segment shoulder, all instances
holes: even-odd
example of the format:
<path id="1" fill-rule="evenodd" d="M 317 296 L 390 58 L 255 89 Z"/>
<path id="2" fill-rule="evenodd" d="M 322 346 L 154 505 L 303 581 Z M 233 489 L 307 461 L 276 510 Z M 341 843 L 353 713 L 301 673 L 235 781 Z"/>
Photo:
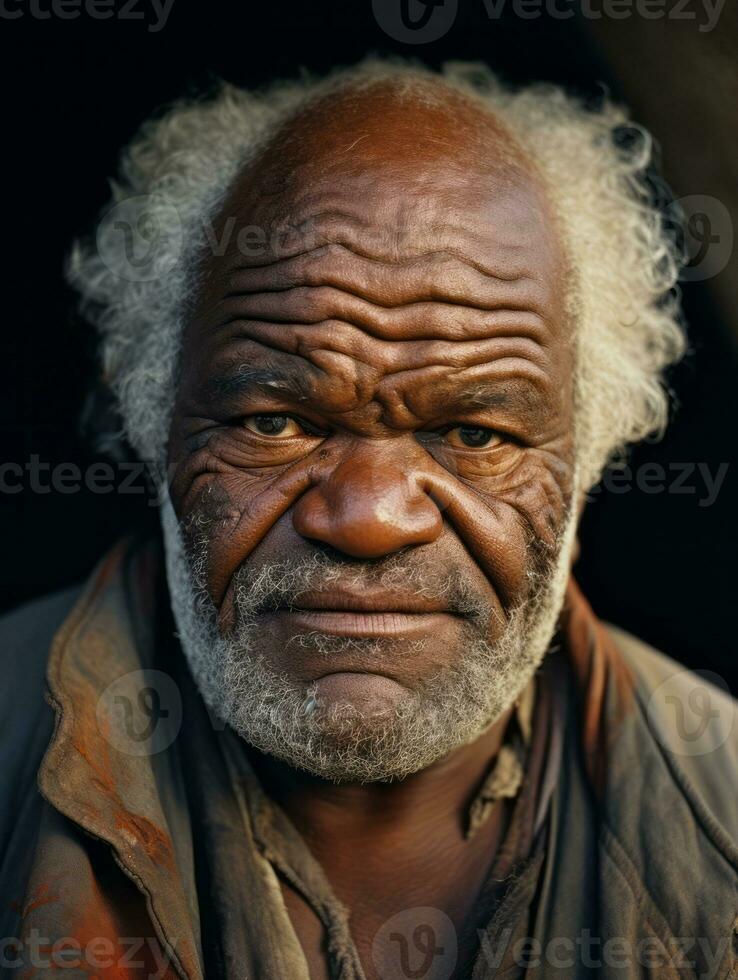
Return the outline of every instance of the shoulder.
<path id="1" fill-rule="evenodd" d="M 642 716 L 651 737 L 666 760 L 673 776 L 695 811 L 702 814 L 704 821 L 725 838 L 734 854 L 738 854 L 738 811 L 735 788 L 738 783 L 738 704 L 721 678 L 709 672 L 692 671 L 623 630 L 608 624 L 607 629 L 631 671 Z"/>
<path id="2" fill-rule="evenodd" d="M 12 705 L 19 697 L 31 693 L 43 681 L 49 650 L 55 634 L 73 607 L 81 592 L 82 586 L 75 586 L 31 601 L 5 614 L 0 617 L 0 662 L 6 682 L 0 689 L 0 698 L 12 711 Z M 7 717 L 5 709 L 1 717 Z"/>

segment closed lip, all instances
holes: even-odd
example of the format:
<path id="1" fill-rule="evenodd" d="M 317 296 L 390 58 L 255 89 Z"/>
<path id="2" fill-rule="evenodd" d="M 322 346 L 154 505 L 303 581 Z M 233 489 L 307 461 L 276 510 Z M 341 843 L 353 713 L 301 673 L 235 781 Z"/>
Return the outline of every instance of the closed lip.
<path id="1" fill-rule="evenodd" d="M 278 610 L 278 615 L 288 616 L 292 625 L 308 631 L 328 634 L 359 637 L 401 636 L 410 637 L 414 634 L 425 634 L 429 631 L 437 630 L 443 621 L 458 622 L 458 618 L 447 613 L 439 612 L 428 613 L 392 611 L 373 611 L 350 609 L 346 610 L 293 608 Z"/>
<path id="2" fill-rule="evenodd" d="M 360 637 L 402 636 L 409 637 L 438 629 L 443 620 L 458 621 L 458 617 L 451 612 L 442 600 L 431 600 L 420 597 L 403 597 L 387 592 L 373 592 L 360 595 L 340 589 L 330 592 L 300 594 L 298 602 L 278 609 L 278 614 L 289 615 L 292 625 L 306 630 L 336 635 Z"/>
<path id="3" fill-rule="evenodd" d="M 296 602 L 280 607 L 280 611 L 287 611 L 296 613 L 305 612 L 379 614 L 420 616 L 438 614 L 455 615 L 442 599 L 431 600 L 418 596 L 401 596 L 388 592 L 378 592 L 359 594 L 338 589 L 330 592 L 306 592 L 301 594 Z"/>

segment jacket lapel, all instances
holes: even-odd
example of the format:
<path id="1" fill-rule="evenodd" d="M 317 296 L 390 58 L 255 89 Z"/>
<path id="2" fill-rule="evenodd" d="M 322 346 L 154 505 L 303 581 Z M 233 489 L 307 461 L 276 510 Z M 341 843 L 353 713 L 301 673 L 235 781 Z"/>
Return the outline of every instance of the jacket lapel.
<path id="1" fill-rule="evenodd" d="M 47 674 L 49 700 L 56 712 L 56 728 L 39 773 L 40 790 L 50 805 L 93 837 L 109 844 L 118 866 L 143 895 L 153 931 L 176 974 L 190 980 L 203 976 L 192 924 L 194 895 L 186 892 L 168 820 L 184 808 L 177 806 L 177 770 L 176 739 L 182 715 L 177 685 L 166 673 L 153 668 L 153 607 L 156 557 L 151 546 L 134 555 L 126 543 L 113 550 L 93 575 L 90 584 L 53 643 Z M 97 913 L 102 922 L 107 913 L 105 890 L 87 889 L 99 902 Z M 87 887 L 85 873 L 79 869 L 80 887 Z"/>

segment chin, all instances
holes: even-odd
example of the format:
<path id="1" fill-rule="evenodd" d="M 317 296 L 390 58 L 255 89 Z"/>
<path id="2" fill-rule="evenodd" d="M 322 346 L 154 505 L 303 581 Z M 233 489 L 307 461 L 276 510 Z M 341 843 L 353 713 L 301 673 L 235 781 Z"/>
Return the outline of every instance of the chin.
<path id="1" fill-rule="evenodd" d="M 315 684 L 297 709 L 294 703 L 276 711 L 265 711 L 262 707 L 255 712 L 242 705 L 227 719 L 231 727 L 248 743 L 263 753 L 279 759 L 289 765 L 330 781 L 352 783 L 386 782 L 401 779 L 432 765 L 461 745 L 478 737 L 491 720 L 480 712 L 469 725 L 453 726 L 443 712 L 424 702 L 421 697 L 395 684 L 389 697 L 386 677 L 376 681 L 384 689 L 381 696 L 349 697 L 344 693 L 331 699 L 321 698 L 319 688 Z"/>

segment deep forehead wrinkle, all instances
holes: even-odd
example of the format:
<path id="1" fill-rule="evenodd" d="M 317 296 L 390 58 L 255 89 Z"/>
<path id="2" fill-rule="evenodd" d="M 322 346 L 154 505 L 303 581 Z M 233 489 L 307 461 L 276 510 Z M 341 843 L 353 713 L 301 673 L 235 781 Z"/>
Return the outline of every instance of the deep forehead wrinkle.
<path id="1" fill-rule="evenodd" d="M 404 374 L 406 378 L 429 368 L 443 371 L 452 377 L 456 372 L 503 363 L 515 363 L 519 371 L 534 379 L 545 377 L 557 353 L 554 347 L 511 327 L 495 336 L 473 341 L 389 341 L 379 340 L 350 325 L 325 323 L 307 327 L 252 323 L 247 325 L 236 324 L 227 334 L 212 338 L 210 369 L 216 377 L 223 380 L 223 394 L 227 377 L 244 375 L 248 381 L 262 380 L 276 390 L 279 382 L 286 383 L 285 370 L 289 374 L 293 392 L 310 393 L 307 376 L 318 378 L 325 376 L 334 383 L 358 383 L 364 387 L 395 382 Z M 261 371 L 272 368 L 281 374 L 262 377 Z M 296 369 L 300 376 L 299 383 L 291 380 Z"/>
<path id="2" fill-rule="evenodd" d="M 522 330 L 527 331 L 536 316 L 542 316 L 546 297 L 540 293 L 534 301 L 529 290 L 527 297 L 511 290 L 505 302 L 487 307 L 457 303 L 420 301 L 394 306 L 377 305 L 351 292 L 325 286 L 315 287 L 298 287 L 283 293 L 238 294 L 215 302 L 209 311 L 209 329 L 219 331 L 239 323 L 258 328 L 259 323 L 269 330 L 273 327 L 295 328 L 304 333 L 304 328 L 332 323 L 338 328 L 344 325 L 354 326 L 373 338 L 391 341 L 446 339 L 451 340 L 483 339 L 494 334 L 498 328 L 520 316 Z"/>
<path id="3" fill-rule="evenodd" d="M 469 244 L 483 245 L 483 235 L 472 235 L 469 228 L 465 228 L 463 238 L 453 225 L 432 226 L 433 242 L 422 243 L 411 241 L 406 231 L 402 235 L 407 247 L 404 253 L 399 247 L 387 248 L 387 244 L 392 242 L 393 230 L 348 214 L 327 211 L 279 228 L 274 237 L 279 236 L 278 248 L 256 246 L 252 252 L 226 247 L 222 262 L 213 267 L 210 278 L 217 282 L 237 272 L 248 271 L 253 279 L 274 282 L 274 288 L 282 288 L 294 281 L 295 271 L 307 268 L 327 255 L 334 262 L 342 263 L 346 259 L 363 260 L 377 267 L 389 266 L 408 273 L 429 268 L 439 272 L 443 267 L 473 270 L 483 276 L 503 280 L 514 280 L 522 274 L 515 268 L 507 271 L 484 261 L 484 256 L 469 254 Z M 521 241 L 508 240 L 504 243 L 511 253 L 522 252 L 525 246 Z M 400 236 L 396 234 L 394 243 L 399 244 Z"/>
<path id="4" fill-rule="evenodd" d="M 481 231 L 471 239 L 462 227 L 455 255 L 438 246 L 436 229 L 420 220 L 412 227 L 415 243 L 411 254 L 391 260 L 383 256 L 377 259 L 371 234 L 359 244 L 322 244 L 293 255 L 255 264 L 235 250 L 210 262 L 195 314 L 215 330 L 236 320 L 299 324 L 311 324 L 331 320 L 352 323 L 380 338 L 393 339 L 482 336 L 513 310 L 528 322 L 552 312 L 560 302 L 561 257 L 543 212 L 524 199 L 501 242 L 498 230 L 507 218 L 497 196 L 490 203 L 486 242 Z M 384 240 L 384 229 L 378 225 L 376 239 Z"/>
<path id="5" fill-rule="evenodd" d="M 358 243 L 358 247 L 335 243 L 320 244 L 294 255 L 255 265 L 239 256 L 233 256 L 231 262 L 224 262 L 211 278 L 211 287 L 221 286 L 224 299 L 234 295 L 264 292 L 281 292 L 295 287 L 326 285 L 374 295 L 373 301 L 382 306 L 396 306 L 425 299 L 484 306 L 485 295 L 494 296 L 493 290 L 497 284 L 533 281 L 541 275 L 542 268 L 527 269 L 523 256 L 510 268 L 485 269 L 471 257 L 451 253 L 444 249 L 432 249 L 409 256 L 399 256 L 395 261 L 371 255 L 366 244 Z M 377 287 L 380 283 L 386 294 L 379 296 Z M 522 251 L 522 245 L 510 245 L 511 249 Z"/>
<path id="6" fill-rule="evenodd" d="M 482 248 L 491 234 L 512 253 L 524 247 L 529 234 L 540 232 L 541 219 L 553 226 L 553 213 L 543 187 L 536 175 L 521 171 L 514 176 L 488 173 L 472 159 L 461 174 L 444 168 L 430 179 L 428 162 L 416 158 L 412 172 L 415 180 L 409 182 L 387 167 L 358 173 L 352 168 L 307 176 L 280 195 L 265 197 L 259 194 L 259 178 L 246 173 L 236 182 L 215 223 L 215 240 L 228 239 L 224 258 L 241 255 L 249 266 L 268 265 L 279 259 L 288 259 L 312 252 L 324 245 L 338 245 L 376 262 L 407 263 L 439 253 L 455 256 L 486 274 L 505 274 L 486 261 Z M 259 239 L 257 246 L 239 250 L 234 226 L 250 228 Z M 492 227 L 487 216 L 493 206 L 497 221 Z"/>

